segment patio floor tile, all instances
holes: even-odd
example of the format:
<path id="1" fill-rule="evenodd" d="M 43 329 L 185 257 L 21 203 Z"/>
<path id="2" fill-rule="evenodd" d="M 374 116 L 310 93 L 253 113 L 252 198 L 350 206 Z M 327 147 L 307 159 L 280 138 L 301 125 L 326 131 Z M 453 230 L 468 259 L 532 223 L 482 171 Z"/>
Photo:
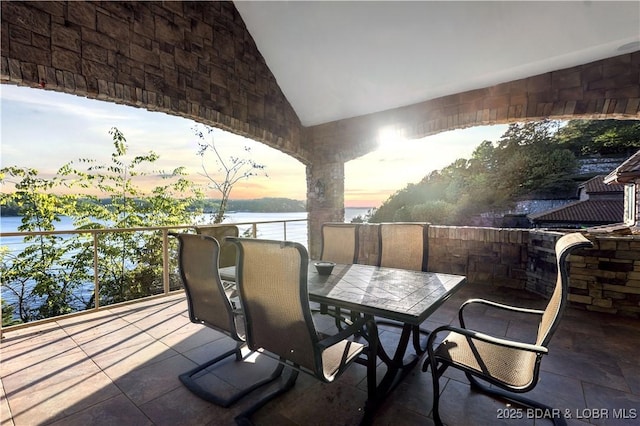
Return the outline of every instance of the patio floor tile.
<path id="1" fill-rule="evenodd" d="M 279 383 L 271 384 L 226 409 L 199 399 L 180 383 L 178 375 L 236 346 L 235 342 L 222 334 L 200 325 L 190 323 L 183 294 L 175 294 L 165 298 L 146 300 L 137 304 L 109 308 L 102 311 L 25 329 L 4 332 L 0 348 L 0 423 L 17 426 L 39 424 L 72 425 L 235 425 L 234 417 Z M 569 308 L 550 346 L 550 353 L 542 360 L 540 383 L 528 396 L 573 414 L 569 426 L 637 424 L 640 407 L 640 370 L 637 365 L 637 343 L 640 339 L 640 321 Z M 300 426 L 315 425 L 355 425 L 360 421 L 366 397 L 366 367 L 355 364 L 333 383 L 326 384 L 302 373 L 293 389 L 270 403 L 252 417 L 256 425 Z M 497 418 L 510 405 L 471 390 L 465 376 L 457 370 L 448 369 L 440 380 L 442 418 L 449 425 L 542 425 L 551 423 L 531 416 L 515 420 Z M 423 373 L 421 359 L 417 366 L 383 403 L 374 418 L 374 425 L 432 425 L 432 380 L 430 372 Z M 249 357 L 238 364 L 232 356 L 222 365 L 202 373 L 200 379 L 215 392 L 227 395 L 251 382 L 255 377 L 270 374 L 276 362 L 263 355 Z M 537 296 L 511 289 L 494 289 L 484 286 L 466 287 L 448 301 L 422 325 L 429 330 L 443 324 L 457 324 L 457 309 L 467 298 L 480 297 L 521 306 L 540 307 L 545 302 Z M 529 339 L 536 330 L 528 316 L 512 318 L 490 309 L 469 312 L 468 320 L 484 330 L 523 340 Z M 381 340 L 385 346 L 393 346 L 399 337 L 399 329 L 381 326 Z M 330 332 L 335 329 L 333 318 L 316 314 L 314 320 L 319 330 Z M 607 412 L 608 418 L 593 418 L 597 411 Z M 386 367 L 381 364 L 378 369 L 380 377 Z"/>

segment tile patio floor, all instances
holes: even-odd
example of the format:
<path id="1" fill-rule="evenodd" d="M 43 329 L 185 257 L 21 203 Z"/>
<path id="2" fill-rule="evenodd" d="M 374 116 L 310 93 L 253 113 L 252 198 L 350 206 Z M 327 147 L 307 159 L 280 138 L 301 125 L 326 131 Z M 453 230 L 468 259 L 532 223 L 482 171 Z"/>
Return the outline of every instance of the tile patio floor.
<path id="1" fill-rule="evenodd" d="M 178 380 L 179 374 L 233 346 L 231 340 L 203 326 L 190 324 L 183 295 L 173 296 L 115 308 L 28 329 L 5 332 L 0 348 L 0 424 L 6 425 L 234 425 L 233 418 L 252 400 L 242 401 L 227 409 L 202 401 L 190 393 Z M 541 382 L 529 396 L 583 418 L 569 420 L 570 425 L 640 424 L 639 419 L 613 419 L 623 413 L 628 417 L 640 416 L 640 321 L 581 311 L 569 308 L 542 364 Z M 365 366 L 354 365 L 333 384 L 323 384 L 301 373 L 293 390 L 269 404 L 253 417 L 255 425 L 355 425 L 360 421 L 366 394 Z M 505 403 L 471 391 L 463 375 L 449 370 L 442 380 L 441 416 L 448 425 L 547 424 L 551 422 L 535 419 L 497 419 Z M 422 373 L 418 366 L 385 402 L 376 415 L 375 425 L 431 425 L 432 395 L 430 373 Z M 488 295 L 482 286 L 467 286 L 443 305 L 424 325 L 429 329 L 443 323 L 456 323 L 457 306 L 468 297 L 484 297 L 539 308 L 543 301 L 536 296 L 514 290 L 500 289 Z M 264 356 L 218 370 L 219 376 L 207 375 L 211 387 L 223 392 L 273 367 L 273 361 Z M 531 335 L 535 330 L 522 318 L 510 321 L 499 315 L 477 312 L 482 330 L 512 337 Z M 385 329 L 380 336 L 387 345 L 398 336 L 394 329 Z M 333 322 L 325 317 L 317 317 L 318 330 L 330 330 Z"/>

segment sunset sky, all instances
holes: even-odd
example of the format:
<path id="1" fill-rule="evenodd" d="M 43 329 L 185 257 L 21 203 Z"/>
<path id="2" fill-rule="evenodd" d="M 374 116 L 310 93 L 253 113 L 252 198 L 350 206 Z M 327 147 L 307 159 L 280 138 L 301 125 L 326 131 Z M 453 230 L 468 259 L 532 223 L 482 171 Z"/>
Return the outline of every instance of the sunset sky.
<path id="1" fill-rule="evenodd" d="M 14 166 L 36 168 L 42 175 L 51 176 L 65 163 L 80 158 L 96 159 L 100 164 L 107 164 L 114 148 L 109 130 L 115 126 L 126 136 L 130 156 L 145 154 L 152 149 L 160 158 L 149 172 L 160 170 L 169 171 L 183 165 L 193 180 L 203 182 L 201 160 L 197 153 L 197 138 L 192 130 L 197 123 L 191 120 L 162 113 L 50 91 L 1 84 L 0 89 L 1 115 L 1 167 Z M 347 163 L 345 167 L 345 207 L 377 207 L 396 191 L 411 182 L 416 182 L 433 170 L 441 169 L 458 158 L 469 158 L 475 147 L 484 140 L 497 141 L 506 129 L 507 125 L 495 125 L 447 132 L 417 140 L 389 140 L 376 151 Z M 255 161 L 266 166 L 267 177 L 253 177 L 234 186 L 231 199 L 246 199 L 268 197 L 284 197 L 301 200 L 306 199 L 306 178 L 304 165 L 291 157 L 265 145 L 224 131 L 215 130 L 214 139 L 224 159 L 234 155 L 246 157 L 244 147 L 251 148 L 250 157 Z M 209 162 L 208 171 L 216 171 L 214 164 Z M 208 192 L 206 197 L 217 198 L 216 193 Z"/>

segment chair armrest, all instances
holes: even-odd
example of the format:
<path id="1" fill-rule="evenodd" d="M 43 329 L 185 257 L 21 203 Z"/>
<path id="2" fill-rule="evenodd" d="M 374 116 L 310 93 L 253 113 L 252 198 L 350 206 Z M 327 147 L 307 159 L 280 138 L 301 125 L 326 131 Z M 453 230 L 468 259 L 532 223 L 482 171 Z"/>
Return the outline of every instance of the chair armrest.
<path id="1" fill-rule="evenodd" d="M 469 299 L 462 304 L 459 309 L 458 315 L 460 323 L 463 328 L 466 328 L 464 321 L 464 309 L 468 306 L 475 304 L 481 304 L 489 306 L 495 308 L 509 311 L 513 312 L 517 312 L 531 314 L 541 315 L 545 312 L 542 310 L 532 309 L 519 307 L 515 306 L 507 305 L 483 299 Z"/>
<path id="2" fill-rule="evenodd" d="M 318 344 L 323 349 L 327 348 L 357 333 L 363 329 L 367 321 L 367 318 L 360 318 L 352 324 L 347 327 L 343 328 L 340 332 L 334 335 L 329 336 L 319 341 Z"/>
<path id="3" fill-rule="evenodd" d="M 499 338 L 472 330 L 451 326 L 442 326 L 435 329 L 429 337 L 428 346 L 427 348 L 430 353 L 430 356 L 433 355 L 433 342 L 437 334 L 444 331 L 456 333 L 470 338 L 505 347 L 543 354 L 548 354 L 548 349 L 543 346 Z"/>

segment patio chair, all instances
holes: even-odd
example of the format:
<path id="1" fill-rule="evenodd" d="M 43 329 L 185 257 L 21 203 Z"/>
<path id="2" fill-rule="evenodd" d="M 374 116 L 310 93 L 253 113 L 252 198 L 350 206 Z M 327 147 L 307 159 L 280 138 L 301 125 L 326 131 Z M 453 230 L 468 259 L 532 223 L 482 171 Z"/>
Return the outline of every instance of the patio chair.
<path id="1" fill-rule="evenodd" d="M 384 267 L 423 271 L 427 271 L 428 265 L 428 234 L 429 224 L 422 222 L 397 222 L 393 223 L 381 223 L 378 228 L 379 250 L 378 265 Z M 422 329 L 418 326 L 413 326 L 412 331 L 414 350 L 421 355 L 425 350 L 420 344 L 420 334 L 428 335 L 430 331 Z M 387 320 L 377 320 L 378 324 L 399 328 L 403 327 L 403 324 Z"/>
<path id="2" fill-rule="evenodd" d="M 384 267 L 397 268 L 420 271 L 427 271 L 428 265 L 428 233 L 429 225 L 426 223 L 410 222 L 398 222 L 394 223 L 381 223 L 379 226 L 379 254 L 378 265 Z"/>
<path id="3" fill-rule="evenodd" d="M 238 248 L 237 282 L 245 318 L 247 342 L 250 349 L 257 350 L 277 359 L 281 365 L 286 365 L 290 371 L 289 379 L 276 390 L 236 417 L 238 424 L 248 424 L 252 414 L 274 398 L 293 387 L 300 370 L 326 383 L 332 382 L 359 357 L 365 348 L 364 344 L 346 339 L 361 331 L 365 324 L 365 318 L 361 319 L 335 335 L 326 337 L 316 331 L 309 305 L 309 298 L 307 286 L 308 252 L 303 246 L 296 242 L 240 238 L 229 238 Z M 369 368 L 375 368 L 375 353 L 367 355 Z"/>
<path id="4" fill-rule="evenodd" d="M 539 310 L 509 306 L 482 299 L 471 299 L 462 304 L 459 310 L 460 327 L 444 326 L 436 328 L 429 337 L 427 346 L 428 356 L 423 365 L 423 372 L 430 367 L 433 378 L 433 419 L 438 426 L 442 424 L 439 413 L 439 378 L 449 366 L 462 370 L 470 382 L 471 388 L 495 396 L 501 397 L 526 407 L 542 409 L 547 413 L 561 413 L 559 411 L 517 394 L 531 391 L 537 384 L 542 356 L 548 353 L 548 345 L 554 332 L 557 328 L 565 307 L 569 290 L 569 281 L 567 259 L 571 252 L 577 249 L 593 246 L 581 233 L 571 233 L 560 238 L 555 245 L 557 276 L 554 291 L 545 309 Z M 492 336 L 477 332 L 467 326 L 464 320 L 464 309 L 475 304 L 484 305 L 491 309 L 495 308 L 512 312 L 516 315 L 536 315 L 540 319 L 535 343 L 526 343 Z M 555 424 L 566 424 L 561 414 L 552 418 Z M 442 333 L 448 333 L 442 342 L 434 348 L 434 343 Z M 480 383 L 477 379 L 490 383 L 492 387 Z"/>
<path id="5" fill-rule="evenodd" d="M 334 262 L 340 264 L 352 264 L 357 263 L 359 244 L 358 232 L 359 226 L 358 224 L 330 222 L 323 224 L 321 228 L 322 244 L 320 260 Z M 337 329 L 343 329 L 343 322 L 350 324 L 355 318 L 348 319 L 344 318 L 340 308 L 334 308 L 333 312 L 330 312 L 326 304 L 320 304 L 320 312 L 334 316 Z"/>
<path id="6" fill-rule="evenodd" d="M 196 226 L 195 229 L 198 234 L 205 235 L 215 238 L 218 242 L 220 246 L 219 267 L 221 268 L 231 266 L 235 266 L 236 260 L 236 250 L 234 245 L 225 241 L 225 237 L 237 237 L 239 234 L 239 228 L 235 225 L 208 225 L 206 226 Z"/>
<path id="7" fill-rule="evenodd" d="M 179 376 L 182 383 L 192 392 L 199 397 L 223 407 L 229 406 L 254 390 L 276 379 L 281 375 L 283 368 L 279 366 L 270 376 L 226 398 L 215 394 L 200 385 L 193 376 L 235 354 L 236 361 L 243 361 L 242 349 L 246 347 L 246 342 L 238 327 L 238 317 L 242 315 L 241 311 L 234 309 L 229 297 L 233 290 L 225 290 L 220 279 L 218 271 L 218 263 L 219 245 L 216 239 L 208 236 L 182 233 L 169 233 L 179 241 L 179 268 L 186 295 L 190 320 L 194 323 L 205 325 L 230 337 L 236 341 L 236 347 L 209 361 Z"/>
<path id="8" fill-rule="evenodd" d="M 196 233 L 212 237 L 217 240 L 220 248 L 219 253 L 218 267 L 222 268 L 231 266 L 235 266 L 236 260 L 236 249 L 233 244 L 225 241 L 225 237 L 237 237 L 239 234 L 239 228 L 235 225 L 207 225 L 203 226 L 195 226 Z M 229 296 L 232 300 L 233 307 L 235 307 L 235 300 L 237 297 L 235 282 L 232 281 L 222 280 L 223 285 Z"/>
<path id="9" fill-rule="evenodd" d="M 352 264 L 357 263 L 359 245 L 358 238 L 358 224 L 344 223 L 324 223 L 321 228 L 322 238 L 322 246 L 320 260 L 331 261 L 340 264 Z"/>

